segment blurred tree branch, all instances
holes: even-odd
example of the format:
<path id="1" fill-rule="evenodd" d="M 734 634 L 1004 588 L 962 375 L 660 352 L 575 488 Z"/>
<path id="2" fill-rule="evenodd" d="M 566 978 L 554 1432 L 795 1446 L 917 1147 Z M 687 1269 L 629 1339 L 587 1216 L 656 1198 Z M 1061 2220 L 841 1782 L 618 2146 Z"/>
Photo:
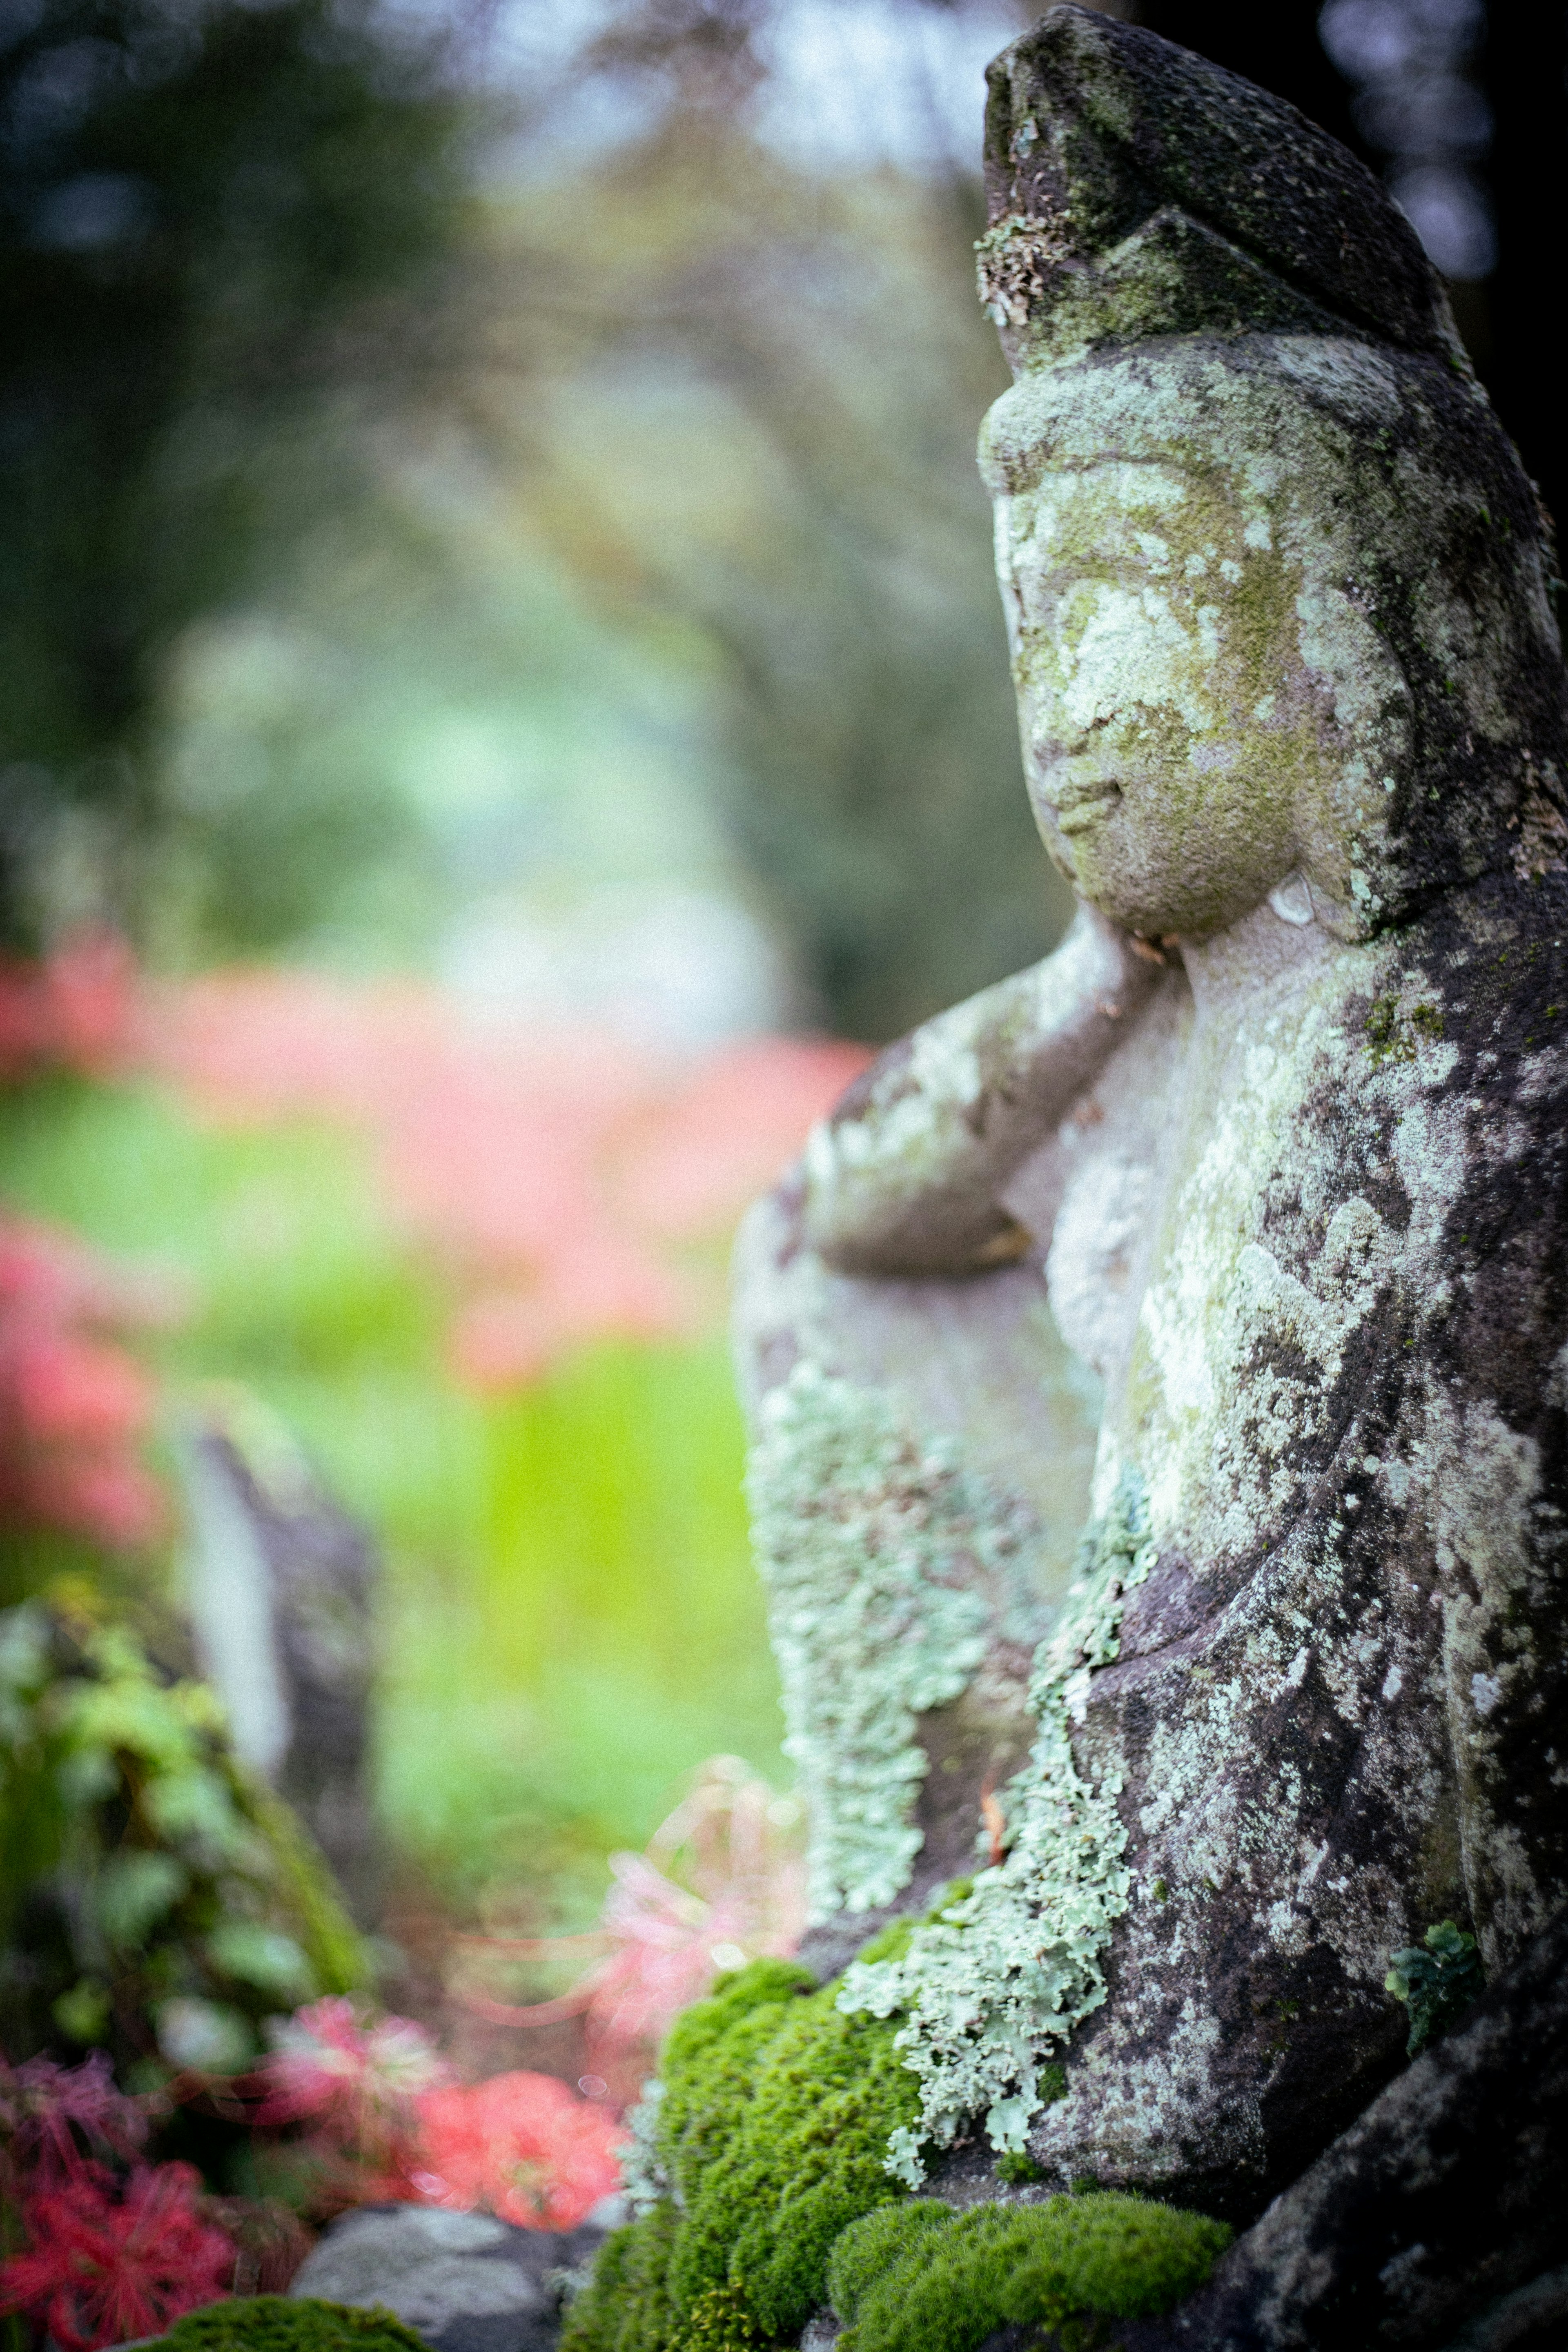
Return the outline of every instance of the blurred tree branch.
<path id="1" fill-rule="evenodd" d="M 569 318 L 533 310 L 528 289 L 482 301 L 493 335 L 479 412 L 503 476 L 521 478 L 561 553 L 632 626 L 679 614 L 717 654 L 725 679 L 731 838 L 803 951 L 823 1010 L 851 1034 L 883 1036 L 1040 953 L 1060 921 L 1064 895 L 1036 841 L 1026 806 L 973 431 L 1007 374 L 973 294 L 973 242 L 984 222 L 977 172 L 868 164 L 831 173 L 801 169 L 762 143 L 749 116 L 778 10 L 763 0 L 643 0 L 595 45 L 586 69 L 655 79 L 660 100 L 651 129 L 560 183 L 496 208 L 486 240 L 501 278 L 525 249 L 535 289 L 571 283 L 581 302 Z"/>
<path id="2" fill-rule="evenodd" d="M 451 69 L 453 44 L 393 31 L 369 0 L 6 0 L 0 20 L 0 294 L 9 328 L 0 368 L 0 436 L 6 493 L 0 509 L 0 940 L 36 948 L 85 887 L 94 913 L 135 920 L 141 876 L 168 844 L 150 737 L 163 654 L 191 619 L 242 597 L 303 526 L 363 487 L 362 441 L 346 421 L 408 403 L 447 362 L 431 329 L 460 229 L 472 116 Z M 338 831 L 374 830 L 374 812 L 336 812 Z"/>

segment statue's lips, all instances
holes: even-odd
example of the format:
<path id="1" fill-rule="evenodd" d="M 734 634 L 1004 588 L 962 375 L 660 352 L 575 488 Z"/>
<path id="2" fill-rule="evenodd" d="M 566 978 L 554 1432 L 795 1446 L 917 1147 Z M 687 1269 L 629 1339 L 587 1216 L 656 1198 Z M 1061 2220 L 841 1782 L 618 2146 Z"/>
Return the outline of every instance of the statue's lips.
<path id="1" fill-rule="evenodd" d="M 1054 783 L 1046 797 L 1046 804 L 1061 833 L 1069 834 L 1087 830 L 1122 797 L 1121 785 L 1111 780 L 1097 779 Z"/>

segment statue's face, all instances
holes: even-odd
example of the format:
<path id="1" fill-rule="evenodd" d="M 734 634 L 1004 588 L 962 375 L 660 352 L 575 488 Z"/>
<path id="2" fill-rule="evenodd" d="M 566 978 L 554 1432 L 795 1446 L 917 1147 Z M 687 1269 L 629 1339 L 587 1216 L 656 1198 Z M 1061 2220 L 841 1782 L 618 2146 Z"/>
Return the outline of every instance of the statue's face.
<path id="1" fill-rule="evenodd" d="M 1301 857 L 1298 813 L 1304 788 L 1321 784 L 1336 751 L 1333 700 L 1304 656 L 1300 580 L 1280 558 L 1267 511 L 1173 467 L 1144 461 L 1062 467 L 997 501 L 997 565 L 1008 617 L 1026 774 L 1037 821 L 1051 854 L 1085 898 L 1127 928 L 1146 935 L 1204 935 L 1239 919 L 1285 879 Z"/>

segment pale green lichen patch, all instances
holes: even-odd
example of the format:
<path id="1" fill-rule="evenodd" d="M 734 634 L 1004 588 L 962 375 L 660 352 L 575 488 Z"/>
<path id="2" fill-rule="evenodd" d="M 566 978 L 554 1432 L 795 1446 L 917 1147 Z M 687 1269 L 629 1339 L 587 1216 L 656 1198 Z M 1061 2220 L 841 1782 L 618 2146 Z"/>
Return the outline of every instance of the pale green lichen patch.
<path id="1" fill-rule="evenodd" d="M 888 2169 L 912 2187 L 923 2177 L 921 2141 L 950 2145 L 965 2119 L 982 2111 L 994 2148 L 1020 2150 L 1031 2121 L 1057 2084 L 1045 2081 L 1049 2055 L 1106 1997 L 1102 1957 L 1115 1922 L 1127 1906 L 1131 1879 L 1122 1859 L 1128 1840 L 1114 1803 L 1121 1783 L 1111 1779 L 1091 1788 L 1079 1774 L 1071 1747 L 1071 1726 L 1083 1718 L 1091 1672 L 1117 1655 L 1121 1618 L 1128 1594 L 1145 1578 L 1155 1558 L 1141 1486 L 1128 1474 L 1103 1518 L 1089 1529 L 1058 1630 L 1041 1646 L 1029 1697 L 1040 1728 L 1028 1763 L 1006 1791 L 1011 1848 L 1002 1864 L 980 1873 L 968 1897 L 913 1933 L 904 1958 L 852 1966 L 838 1997 L 841 2010 L 905 2017 L 894 2043 L 921 2084 L 920 2127 L 896 2130 L 889 2146 Z"/>
<path id="2" fill-rule="evenodd" d="M 747 1477 L 755 1547 L 769 1596 L 772 1640 L 781 1675 L 787 1741 L 811 1815 L 810 1896 L 814 1918 L 890 1903 L 908 1883 L 921 1838 L 912 1816 L 928 1760 L 916 1738 L 916 1717 L 961 1696 L 985 1653 L 991 1607 L 973 1582 L 1005 1574 L 1022 1533 L 985 1483 L 961 1466 L 955 1447 L 908 1437 L 879 1395 L 804 1362 L 764 1402 Z"/>

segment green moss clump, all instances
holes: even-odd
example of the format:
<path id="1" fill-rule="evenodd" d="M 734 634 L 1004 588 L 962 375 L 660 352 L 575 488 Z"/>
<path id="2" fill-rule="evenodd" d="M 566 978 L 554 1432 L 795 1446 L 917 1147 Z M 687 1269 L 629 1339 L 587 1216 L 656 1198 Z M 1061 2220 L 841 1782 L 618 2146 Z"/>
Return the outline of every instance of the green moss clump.
<path id="1" fill-rule="evenodd" d="M 770 2340 L 762 2334 L 749 2314 L 742 2291 L 731 2286 L 707 2289 L 698 2299 L 679 2337 L 679 2352 L 765 2352 Z"/>
<path id="2" fill-rule="evenodd" d="M 935 2204 L 906 2208 L 894 2216 L 875 2212 L 848 2230 L 833 2252 L 829 2281 L 835 2307 L 848 2323 L 840 2352 L 971 2352 L 996 2327 L 1011 2321 L 1089 2341 L 1096 2321 L 1148 2315 L 1171 2309 L 1202 2284 L 1233 2233 L 1225 2224 L 1118 2192 L 1097 2192 L 1027 2207 L 981 2206 L 959 2214 Z"/>
<path id="3" fill-rule="evenodd" d="M 1045 2168 L 1025 2152 L 1009 2151 L 998 2158 L 994 2169 L 999 2179 L 1008 2186 L 1017 2187 L 1038 2184 L 1047 2178 Z"/>
<path id="4" fill-rule="evenodd" d="M 917 2123 L 919 2087 L 894 2051 L 892 2022 L 837 2010 L 835 1985 L 815 1991 L 805 1972 L 782 1961 L 761 1961 L 730 1978 L 678 2021 L 663 2053 L 662 2091 L 649 2137 L 653 2209 L 605 2243 L 591 2286 L 571 2305 L 561 2352 L 678 2352 L 679 2347 L 794 2338 L 826 2298 L 827 2255 L 842 2231 L 863 2215 L 903 2196 L 882 2165 L 889 2132 Z"/>
<path id="5" fill-rule="evenodd" d="M 1440 1010 L 1429 1003 L 1417 1003 L 1406 1013 L 1402 1013 L 1397 996 L 1384 995 L 1373 1000 L 1363 1024 L 1368 1054 L 1375 1067 L 1386 1062 L 1409 1063 L 1416 1058 L 1418 1037 L 1435 1043 L 1442 1041 L 1446 1028 Z"/>
<path id="6" fill-rule="evenodd" d="M 149 2352 L 430 2352 L 425 2340 L 384 2307 L 364 2308 L 310 2299 L 269 2295 L 226 2300 L 185 2315 Z"/>
<path id="7" fill-rule="evenodd" d="M 683 2220 L 677 2207 L 668 2200 L 609 2237 L 597 2256 L 591 2283 L 570 2305 L 563 2329 L 562 2352 L 665 2352 L 678 2342 L 679 2328 L 667 2290 L 670 2254 Z"/>
<path id="8" fill-rule="evenodd" d="M 841 2234 L 829 2259 L 827 2276 L 828 2296 L 835 2312 L 844 2320 L 853 2320 L 868 2294 L 921 2250 L 929 2232 L 946 2230 L 954 2218 L 953 2208 L 932 2199 L 917 2198 L 878 2208 Z"/>

